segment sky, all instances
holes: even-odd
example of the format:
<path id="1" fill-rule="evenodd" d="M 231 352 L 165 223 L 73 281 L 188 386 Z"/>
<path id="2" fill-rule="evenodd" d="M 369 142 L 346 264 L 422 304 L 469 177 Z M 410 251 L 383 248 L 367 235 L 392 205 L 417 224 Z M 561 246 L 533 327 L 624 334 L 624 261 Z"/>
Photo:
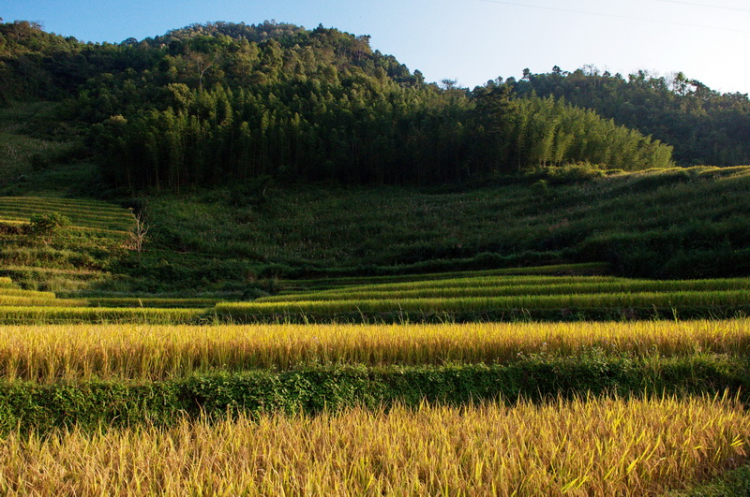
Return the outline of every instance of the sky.
<path id="1" fill-rule="evenodd" d="M 394 56 L 413 71 L 419 69 L 428 81 L 456 80 L 459 86 L 471 88 L 498 77 L 521 77 L 524 67 L 535 73 L 548 72 L 556 65 L 569 72 L 587 65 L 625 75 L 641 70 L 666 77 L 679 71 L 721 92 L 750 93 L 750 69 L 744 48 L 750 46 L 750 3 L 746 0 L 383 0 L 377 2 L 361 0 L 128 0 L 0 0 L 0 16 L 5 22 L 24 20 L 40 22 L 45 30 L 84 41 L 117 43 L 131 37 L 142 39 L 192 24 L 220 21 L 256 24 L 269 19 L 314 28 L 320 24 L 358 35 L 370 35 L 372 48 Z"/>

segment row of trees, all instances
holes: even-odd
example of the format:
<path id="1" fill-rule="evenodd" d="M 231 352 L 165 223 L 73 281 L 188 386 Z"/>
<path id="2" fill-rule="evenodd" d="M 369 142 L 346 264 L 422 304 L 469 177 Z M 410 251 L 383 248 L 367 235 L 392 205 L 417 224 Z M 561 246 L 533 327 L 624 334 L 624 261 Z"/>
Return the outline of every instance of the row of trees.
<path id="1" fill-rule="evenodd" d="M 671 166 L 671 148 L 593 113 L 550 98 L 507 99 L 491 110 L 477 103 L 477 98 L 460 93 L 452 99 L 434 88 L 412 89 L 394 86 L 386 93 L 343 92 L 337 99 L 330 91 L 310 93 L 306 98 L 280 99 L 275 91 L 263 96 L 242 89 L 233 91 L 218 85 L 210 90 L 190 89 L 180 83 L 168 86 L 173 104 L 161 111 L 151 109 L 128 118 L 119 115 L 93 127 L 92 144 L 102 152 L 101 163 L 108 179 L 127 188 L 176 188 L 248 179 L 271 175 L 293 182 L 332 179 L 347 183 L 410 184 L 444 183 L 497 174 L 511 174 L 535 167 L 587 161 L 615 168 L 630 170 Z M 502 97 L 483 96 L 483 100 Z"/>

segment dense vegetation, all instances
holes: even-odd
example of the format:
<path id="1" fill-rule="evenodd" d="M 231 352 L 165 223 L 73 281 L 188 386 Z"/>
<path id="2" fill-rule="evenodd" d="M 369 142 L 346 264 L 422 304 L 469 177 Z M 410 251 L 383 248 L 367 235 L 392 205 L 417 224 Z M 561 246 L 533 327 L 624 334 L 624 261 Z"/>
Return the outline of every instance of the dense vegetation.
<path id="1" fill-rule="evenodd" d="M 63 91 L 74 97 L 65 100 L 65 115 L 85 126 L 89 144 L 99 155 L 103 176 L 112 184 L 129 189 L 176 189 L 273 176 L 291 182 L 331 179 L 354 184 L 438 184 L 584 161 L 610 168 L 634 170 L 671 165 L 671 148 L 636 131 L 620 127 L 594 113 L 551 99 L 515 99 L 509 88 L 492 83 L 471 91 L 425 83 L 418 72 L 412 73 L 394 59 L 370 48 L 368 39 L 321 27 L 308 31 L 294 26 L 269 23 L 253 26 L 220 23 L 181 29 L 139 43 L 130 40 L 118 45 L 84 45 L 40 32 L 32 24 L 2 24 L 4 98 L 58 98 Z M 37 84 L 23 84 L 26 78 L 38 79 Z M 34 71 L 22 71 L 29 64 Z"/>
<path id="2" fill-rule="evenodd" d="M 665 77 L 653 75 L 643 70 L 625 77 L 589 66 L 572 72 L 567 72 L 555 67 L 551 73 L 535 74 L 526 71 L 523 80 L 506 82 L 519 95 L 534 95 L 563 99 L 571 104 L 592 109 L 603 116 L 614 119 L 616 123 L 637 129 L 674 146 L 674 158 L 682 165 L 710 164 L 720 166 L 728 166 L 750 163 L 750 145 L 746 138 L 750 132 L 750 101 L 745 93 L 722 94 L 709 88 L 704 84 L 681 73 Z"/>

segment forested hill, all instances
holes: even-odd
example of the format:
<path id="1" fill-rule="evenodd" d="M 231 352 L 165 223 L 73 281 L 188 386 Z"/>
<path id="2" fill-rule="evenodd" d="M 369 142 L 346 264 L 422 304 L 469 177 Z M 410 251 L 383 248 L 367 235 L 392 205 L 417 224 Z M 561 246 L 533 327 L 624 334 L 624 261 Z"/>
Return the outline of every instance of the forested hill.
<path id="1" fill-rule="evenodd" d="M 311 30 L 292 25 L 267 22 L 257 25 L 221 23 L 195 25 L 141 41 L 130 39 L 118 44 L 90 44 L 45 32 L 31 22 L 0 23 L 0 103 L 34 100 L 60 101 L 61 116 L 81 133 L 107 181 L 121 189 L 174 189 L 274 177 L 285 183 L 333 179 L 348 184 L 428 184 L 456 182 L 583 162 L 605 169 L 636 170 L 672 166 L 672 141 L 664 145 L 664 130 L 632 120 L 626 127 L 597 113 L 622 119 L 605 108 L 598 110 L 599 94 L 590 90 L 591 102 L 565 94 L 567 101 L 534 86 L 543 76 L 528 77 L 521 81 L 494 81 L 472 90 L 426 83 L 421 74 L 372 48 L 368 38 L 321 27 Z M 708 149 L 735 153 L 720 163 L 744 162 L 741 128 L 728 138 L 694 131 L 702 141 L 692 156 L 681 147 L 680 162 L 702 161 Z M 747 118 L 747 100 L 737 96 L 738 104 L 730 111 L 740 120 Z M 677 91 L 669 90 L 660 97 L 682 102 Z M 685 111 L 687 127 L 701 109 Z M 563 82 L 576 80 L 573 76 L 559 75 Z M 609 107 L 628 108 L 626 101 Z M 657 103 L 654 109 L 671 107 Z"/>
<path id="2" fill-rule="evenodd" d="M 674 158 L 682 165 L 710 164 L 721 166 L 729 166 L 750 163 L 750 101 L 747 94 L 735 93 L 720 93 L 711 89 L 704 84 L 681 73 L 666 77 L 652 75 L 643 70 L 625 77 L 589 66 L 572 72 L 563 71 L 557 66 L 550 73 L 536 74 L 525 71 L 522 81 L 506 81 L 519 96 L 535 94 L 544 97 L 563 98 L 571 104 L 592 109 L 605 117 L 612 118 L 619 124 L 637 129 L 674 146 Z"/>

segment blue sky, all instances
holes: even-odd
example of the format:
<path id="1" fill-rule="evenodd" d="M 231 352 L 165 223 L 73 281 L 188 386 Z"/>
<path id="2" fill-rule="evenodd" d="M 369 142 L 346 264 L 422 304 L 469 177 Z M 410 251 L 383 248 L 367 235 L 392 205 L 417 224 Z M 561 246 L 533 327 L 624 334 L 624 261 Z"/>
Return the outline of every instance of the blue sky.
<path id="1" fill-rule="evenodd" d="M 370 34 L 373 48 L 394 56 L 413 70 L 420 69 L 429 82 L 455 78 L 461 86 L 472 87 L 498 77 L 520 76 L 526 66 L 534 72 L 548 72 L 555 64 L 569 71 L 590 63 L 603 70 L 626 74 L 642 69 L 664 75 L 679 71 L 720 91 L 750 93 L 750 65 L 746 60 L 745 48 L 750 45 L 750 3 L 744 0 L 385 0 L 377 2 L 361 0 L 287 0 L 265 1 L 132 0 L 127 2 L 105 0 L 0 0 L 0 15 L 6 22 L 20 19 L 39 22 L 49 31 L 87 41 L 119 42 L 130 37 L 141 39 L 194 23 L 218 21 L 257 23 L 272 19 L 301 25 L 311 29 L 321 24 L 359 35 Z"/>

